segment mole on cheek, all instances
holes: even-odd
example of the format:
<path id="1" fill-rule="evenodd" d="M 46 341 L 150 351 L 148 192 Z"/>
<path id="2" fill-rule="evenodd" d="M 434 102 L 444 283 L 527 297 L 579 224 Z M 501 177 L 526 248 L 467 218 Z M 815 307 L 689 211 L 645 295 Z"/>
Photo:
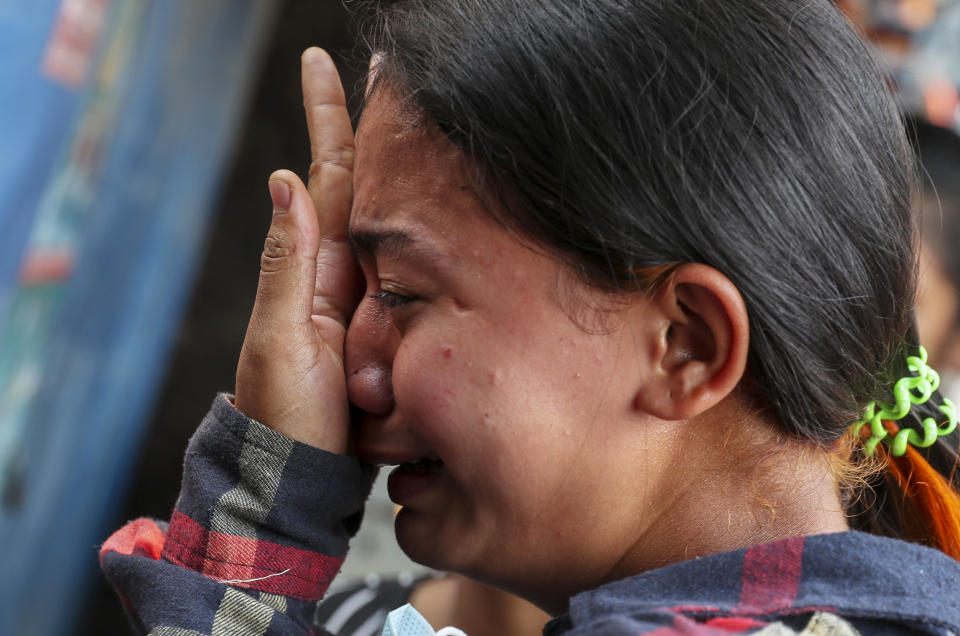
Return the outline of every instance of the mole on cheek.
<path id="1" fill-rule="evenodd" d="M 446 358 L 451 358 L 453 353 L 453 349 L 449 346 L 444 346 L 442 352 L 443 350 L 443 356 Z"/>

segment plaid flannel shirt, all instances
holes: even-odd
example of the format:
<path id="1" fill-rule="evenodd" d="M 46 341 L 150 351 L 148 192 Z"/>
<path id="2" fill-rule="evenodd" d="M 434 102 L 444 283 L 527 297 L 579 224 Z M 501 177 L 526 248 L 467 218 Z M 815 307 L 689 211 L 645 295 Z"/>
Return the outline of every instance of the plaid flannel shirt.
<path id="1" fill-rule="evenodd" d="M 182 491 L 169 525 L 140 518 L 109 537 L 100 552 L 101 566 L 118 591 L 138 633 L 171 636 L 322 634 L 318 603 L 343 561 L 349 538 L 357 531 L 374 472 L 353 458 L 329 453 L 295 442 L 242 415 L 221 394 L 189 444 L 185 462 Z M 937 551 L 899 541 L 851 532 L 789 539 L 679 563 L 597 588 L 571 598 L 570 613 L 546 624 L 546 635 L 701 635 L 737 634 L 845 636 L 856 634 L 960 634 L 960 564 Z"/>
<path id="2" fill-rule="evenodd" d="M 372 483 L 373 471 L 354 458 L 325 452 L 292 440 L 244 416 L 221 394 L 189 443 L 185 459 L 181 493 L 169 525 L 139 518 L 112 535 L 100 549 L 101 566 L 118 592 L 138 633 L 175 636 L 323 634 L 314 624 L 315 608 L 342 564 L 350 538 L 358 529 L 364 504 Z"/>
<path id="3" fill-rule="evenodd" d="M 824 535 L 802 536 L 678 563 L 602 586 L 571 598 L 570 613 L 547 624 L 545 636 L 616 635 L 678 635 L 717 636 L 728 634 L 839 636 L 924 634 L 942 636 L 960 635 L 960 564 L 937 550 L 855 531 Z"/>

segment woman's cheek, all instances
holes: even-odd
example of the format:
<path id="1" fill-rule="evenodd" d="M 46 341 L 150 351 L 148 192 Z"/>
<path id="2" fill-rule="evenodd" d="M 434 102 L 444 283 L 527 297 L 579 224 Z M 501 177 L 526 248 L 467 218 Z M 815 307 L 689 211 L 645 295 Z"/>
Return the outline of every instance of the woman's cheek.
<path id="1" fill-rule="evenodd" d="M 410 426 L 439 452 L 452 445 L 469 444 L 483 427 L 485 414 L 496 408 L 496 392 L 499 388 L 498 383 L 489 379 L 494 372 L 487 373 L 484 363 L 468 343 L 455 337 L 434 338 L 415 347 L 401 348 L 395 360 L 393 381 L 397 406 Z"/>
<path id="2" fill-rule="evenodd" d="M 392 373 L 394 393 L 398 408 L 407 416 L 420 423 L 425 423 L 429 420 L 444 419 L 462 397 L 461 388 L 464 378 L 464 372 L 467 368 L 455 342 L 433 341 L 420 342 L 415 339 L 405 339 L 398 350 L 394 360 Z"/>

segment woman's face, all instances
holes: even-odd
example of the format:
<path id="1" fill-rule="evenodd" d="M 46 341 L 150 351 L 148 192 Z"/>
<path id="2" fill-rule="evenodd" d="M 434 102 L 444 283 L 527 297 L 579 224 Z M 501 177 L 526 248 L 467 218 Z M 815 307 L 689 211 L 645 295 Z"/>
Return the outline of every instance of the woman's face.
<path id="1" fill-rule="evenodd" d="M 461 154 L 436 134 L 405 122 L 391 97 L 372 98 L 358 129 L 354 203 L 349 228 L 366 281 L 366 293 L 349 326 L 345 351 L 350 401 L 366 412 L 358 431 L 358 453 L 373 464 L 400 464 L 388 481 L 391 498 L 403 507 L 396 520 L 397 541 L 412 558 L 435 568 L 458 571 L 530 596 L 533 588 L 563 597 L 599 583 L 610 573 L 642 531 L 666 464 L 644 436 L 663 434 L 638 425 L 631 405 L 646 370 L 637 354 L 636 334 L 613 308 L 602 317 L 594 308 L 603 298 L 571 281 L 556 260 L 522 243 L 485 213 L 462 168 Z M 638 460 L 650 469 L 650 481 L 638 484 L 634 476 Z"/>

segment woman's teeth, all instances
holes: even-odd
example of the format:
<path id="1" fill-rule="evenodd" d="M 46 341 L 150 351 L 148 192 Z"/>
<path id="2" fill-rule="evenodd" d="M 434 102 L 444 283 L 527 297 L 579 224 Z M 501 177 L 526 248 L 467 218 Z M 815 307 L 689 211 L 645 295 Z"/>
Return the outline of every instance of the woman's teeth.
<path id="1" fill-rule="evenodd" d="M 400 465 L 400 470 L 404 472 L 423 474 L 431 473 L 439 471 L 443 464 L 442 460 L 436 459 L 425 458 L 420 459 L 415 462 L 406 462 Z"/>

